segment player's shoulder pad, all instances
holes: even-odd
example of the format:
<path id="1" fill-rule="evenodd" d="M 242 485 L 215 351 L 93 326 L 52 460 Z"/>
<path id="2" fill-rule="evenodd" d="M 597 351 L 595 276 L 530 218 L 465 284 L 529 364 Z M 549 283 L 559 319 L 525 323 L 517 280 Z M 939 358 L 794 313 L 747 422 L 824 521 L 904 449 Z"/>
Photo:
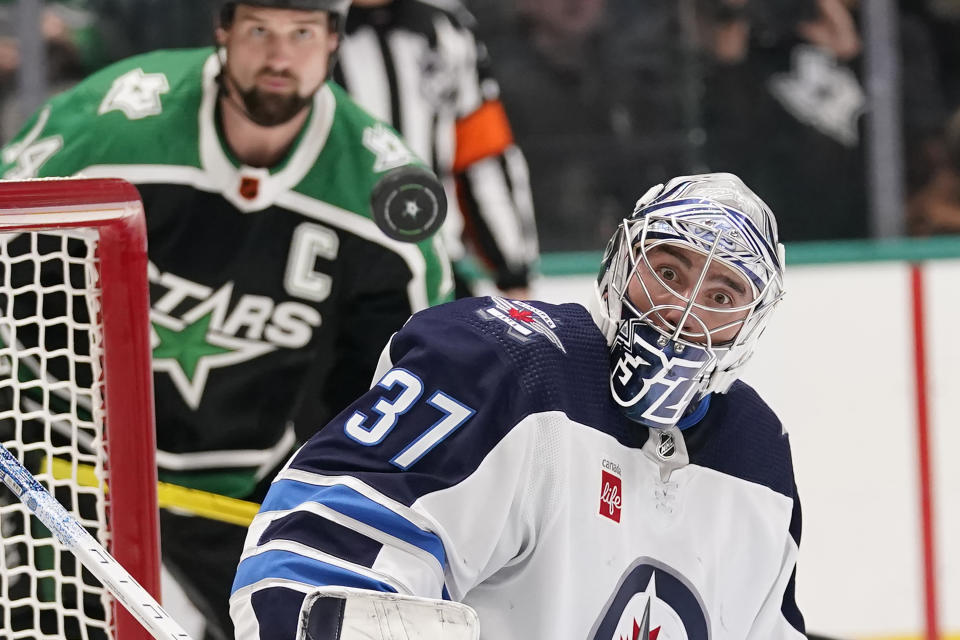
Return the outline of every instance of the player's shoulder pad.
<path id="1" fill-rule="evenodd" d="M 577 414 L 595 400 L 599 405 L 607 406 L 609 398 L 607 383 L 609 356 L 605 340 L 585 308 L 577 304 L 555 305 L 537 301 L 512 300 L 496 296 L 464 299 L 430 308 L 414 315 L 394 338 L 391 344 L 391 361 L 398 362 L 429 353 L 432 362 L 443 363 L 444 377 L 450 383 L 473 387 L 482 380 L 497 381 L 499 397 L 513 397 L 519 413 L 557 410 Z M 589 383 L 597 383 L 598 389 L 584 392 Z"/>
<path id="2" fill-rule="evenodd" d="M 4 151 L 5 177 L 27 178 L 71 175 L 94 164 L 186 163 L 196 155 L 196 134 L 189 145 L 182 140 L 198 129 L 197 116 L 202 90 L 201 74 L 203 65 L 213 52 L 212 48 L 153 52 L 122 60 L 96 72 L 70 89 L 54 97 L 34 114 L 12 144 Z"/>
<path id="3" fill-rule="evenodd" d="M 794 493 L 794 478 L 789 437 L 780 419 L 755 390 L 743 381 L 735 381 L 726 394 L 712 394 L 708 413 L 700 423 L 684 431 L 685 438 L 691 462 L 746 480 L 764 485 L 777 492 L 792 498 Z"/>
<path id="4" fill-rule="evenodd" d="M 401 135 L 392 127 L 376 118 L 363 109 L 341 86 L 330 80 L 327 84 L 335 99 L 336 104 L 333 124 L 329 132 L 322 156 L 314 165 L 304 184 L 322 188 L 332 175 L 336 176 L 337 186 L 346 188 L 324 189 L 325 193 L 334 192 L 334 196 L 328 197 L 332 204 L 365 216 L 370 217 L 369 202 L 370 194 L 379 179 L 392 169 L 409 165 L 429 169 L 425 163 L 408 145 Z"/>
<path id="5" fill-rule="evenodd" d="M 175 96 L 178 104 L 186 100 L 186 94 L 195 95 L 198 101 L 202 90 L 201 77 L 203 66 L 214 50 L 209 47 L 195 49 L 159 50 L 130 57 L 111 64 L 90 75 L 67 93 L 82 97 L 82 99 L 96 101 L 97 96 L 103 99 L 98 102 L 100 115 L 116 111 L 126 116 L 128 120 L 141 120 L 149 116 L 162 114 L 169 101 L 164 96 Z"/>
<path id="6" fill-rule="evenodd" d="M 423 160 L 416 155 L 396 129 L 369 113 L 353 99 L 343 87 L 330 79 L 327 84 L 333 93 L 336 101 L 335 124 L 330 136 L 341 134 L 347 135 L 348 146 L 361 151 L 363 156 L 376 161 L 370 165 L 376 174 L 406 164 L 415 164 L 426 166 Z"/>

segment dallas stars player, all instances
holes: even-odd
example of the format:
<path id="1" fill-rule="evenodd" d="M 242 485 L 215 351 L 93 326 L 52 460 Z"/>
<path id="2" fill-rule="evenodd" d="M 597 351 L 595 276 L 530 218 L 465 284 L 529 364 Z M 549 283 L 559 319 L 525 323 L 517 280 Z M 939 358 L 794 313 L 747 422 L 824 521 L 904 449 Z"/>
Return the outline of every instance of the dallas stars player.
<path id="1" fill-rule="evenodd" d="M 377 180 L 393 168 L 420 163 L 391 129 L 369 117 L 326 77 L 339 42 L 349 0 L 254 0 L 223 3 L 216 49 L 160 51 L 128 59 L 99 72 L 43 106 L 3 153 L 2 176 L 8 179 L 74 175 L 122 177 L 136 184 L 144 201 L 148 227 L 160 479 L 235 497 L 258 499 L 257 485 L 289 455 L 297 440 L 293 417 L 310 416 L 295 426 L 302 439 L 368 388 L 381 348 L 411 313 L 448 297 L 449 267 L 434 240 L 405 244 L 386 237 L 369 217 L 369 199 Z M 165 562 L 186 584 L 188 593 L 208 619 L 207 637 L 232 637 L 226 603 L 245 532 L 242 527 L 164 512 L 161 517 Z"/>

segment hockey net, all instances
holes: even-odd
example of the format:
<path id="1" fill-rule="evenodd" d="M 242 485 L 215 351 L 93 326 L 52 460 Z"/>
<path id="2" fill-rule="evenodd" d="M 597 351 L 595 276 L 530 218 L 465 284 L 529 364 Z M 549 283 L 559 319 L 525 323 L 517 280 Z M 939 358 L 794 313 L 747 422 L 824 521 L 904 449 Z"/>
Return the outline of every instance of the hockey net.
<path id="1" fill-rule="evenodd" d="M 155 443 L 150 365 L 145 225 L 138 193 L 124 181 L 67 179 L 0 183 L 0 440 L 114 556 L 153 596 L 159 597 L 159 548 L 156 499 Z M 60 545 L 5 486 L 0 491 L 0 635 L 11 640 L 65 638 L 86 640 L 146 638 L 150 637 L 112 598 L 108 591 Z"/>

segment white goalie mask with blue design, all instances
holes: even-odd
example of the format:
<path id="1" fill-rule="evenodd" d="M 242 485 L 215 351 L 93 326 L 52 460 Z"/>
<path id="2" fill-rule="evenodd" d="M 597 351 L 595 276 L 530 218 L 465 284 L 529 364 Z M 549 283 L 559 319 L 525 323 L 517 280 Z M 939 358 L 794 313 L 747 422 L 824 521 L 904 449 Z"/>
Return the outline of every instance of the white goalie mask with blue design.
<path id="1" fill-rule="evenodd" d="M 783 297 L 783 246 L 778 242 L 775 218 L 767 205 L 733 174 L 717 173 L 680 177 L 652 188 L 638 201 L 633 214 L 624 219 L 608 245 L 597 282 L 598 324 L 606 335 L 611 351 L 610 386 L 613 398 L 629 418 L 652 428 L 684 427 L 684 419 L 695 415 L 710 392 L 725 393 L 747 363 L 774 307 Z"/>

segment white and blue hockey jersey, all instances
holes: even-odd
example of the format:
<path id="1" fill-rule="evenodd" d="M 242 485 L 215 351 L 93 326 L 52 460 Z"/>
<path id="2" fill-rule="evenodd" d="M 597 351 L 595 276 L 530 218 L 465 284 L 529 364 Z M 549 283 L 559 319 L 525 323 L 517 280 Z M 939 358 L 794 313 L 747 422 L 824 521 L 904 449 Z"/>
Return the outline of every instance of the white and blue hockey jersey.
<path id="1" fill-rule="evenodd" d="M 800 513 L 788 439 L 775 415 L 748 385 L 736 382 L 727 394 L 711 396 L 699 422 L 682 430 L 650 431 L 624 417 L 609 396 L 609 352 L 604 337 L 584 307 L 475 298 L 427 309 L 413 316 L 385 350 L 378 384 L 314 436 L 276 479 L 250 530 L 234 585 L 231 609 L 239 638 L 293 639 L 303 595 L 318 585 L 340 585 L 461 601 L 477 609 L 483 640 L 708 640 L 804 639 L 802 617 L 794 602 L 794 573 L 800 533 Z"/>

